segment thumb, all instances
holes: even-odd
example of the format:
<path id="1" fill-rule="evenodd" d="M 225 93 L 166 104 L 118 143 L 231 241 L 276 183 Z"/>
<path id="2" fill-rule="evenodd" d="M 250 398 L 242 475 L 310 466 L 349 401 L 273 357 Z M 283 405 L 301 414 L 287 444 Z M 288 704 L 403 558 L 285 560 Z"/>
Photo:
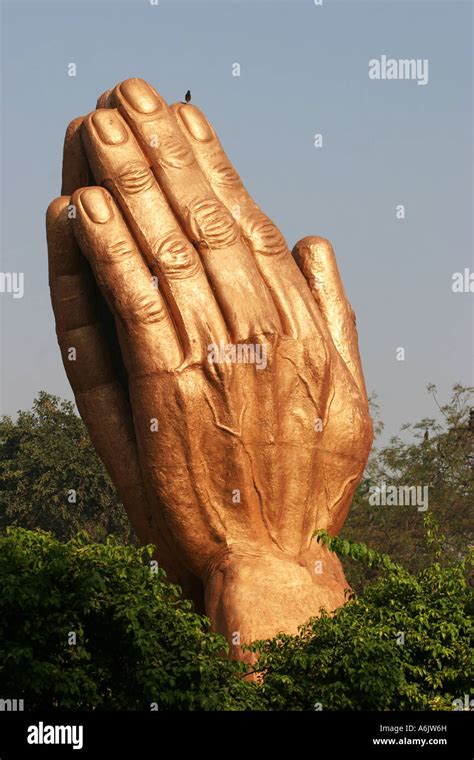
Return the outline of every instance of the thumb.
<path id="1" fill-rule="evenodd" d="M 329 241 L 321 237 L 315 236 L 308 236 L 297 242 L 293 250 L 293 255 L 306 280 L 330 333 L 336 348 L 352 375 L 364 399 L 367 400 L 366 390 L 359 353 L 355 314 L 351 307 L 346 295 L 337 265 L 333 249 Z"/>

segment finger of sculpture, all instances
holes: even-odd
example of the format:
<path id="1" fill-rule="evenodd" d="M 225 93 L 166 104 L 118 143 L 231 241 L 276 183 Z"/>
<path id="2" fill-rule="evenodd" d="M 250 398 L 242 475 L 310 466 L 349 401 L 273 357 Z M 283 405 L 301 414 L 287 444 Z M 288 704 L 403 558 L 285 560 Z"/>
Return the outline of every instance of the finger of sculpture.
<path id="1" fill-rule="evenodd" d="M 97 310 L 95 284 L 88 265 L 76 241 L 68 215 L 70 197 L 62 197 L 54 200 L 49 206 L 46 217 L 49 267 L 49 281 L 58 339 L 67 376 L 71 384 L 79 411 L 95 447 L 110 475 L 140 541 L 157 544 L 160 563 L 166 570 L 170 581 L 180 584 L 188 595 L 195 600 L 199 608 L 202 604 L 202 589 L 197 587 L 197 579 L 185 568 L 171 542 L 171 538 L 162 531 L 157 531 L 154 512 L 151 508 L 145 490 L 141 472 L 129 399 L 118 378 Z M 74 360 L 69 355 L 72 347 L 75 351 Z"/>
<path id="2" fill-rule="evenodd" d="M 88 161 L 84 149 L 81 138 L 81 128 L 83 117 L 79 117 L 70 122 L 66 132 L 63 149 L 62 180 L 61 194 L 64 196 L 70 196 L 76 189 L 89 185 L 91 174 Z"/>
<path id="3" fill-rule="evenodd" d="M 103 325 L 103 314 L 96 314 L 98 330 L 109 344 L 113 337 L 113 346 L 107 346 L 105 350 L 114 351 L 113 360 L 109 352 L 108 359 L 111 372 L 115 375 L 113 384 L 96 387 L 93 392 L 81 394 L 77 391 L 79 378 L 86 383 L 91 379 L 86 367 L 101 361 L 106 353 L 97 354 L 94 342 L 85 342 L 82 348 L 83 361 L 76 364 L 64 361 L 66 370 L 75 394 L 79 411 L 87 427 L 92 440 L 114 483 L 136 533 L 142 543 L 154 543 L 157 547 L 160 564 L 166 570 L 169 581 L 181 585 L 184 595 L 193 600 L 197 611 L 204 612 L 203 588 L 201 581 L 183 565 L 166 525 L 157 525 L 157 505 L 149 506 L 150 496 L 146 493 L 138 461 L 138 455 L 129 397 L 123 381 L 121 362 L 115 336 L 111 336 L 109 320 Z M 63 191 L 65 195 L 71 194 L 83 185 L 93 184 L 93 176 L 81 138 L 81 125 L 84 117 L 78 117 L 69 124 L 66 133 L 63 151 Z M 92 282 L 89 267 L 79 248 L 70 224 L 65 222 L 67 228 L 60 225 L 51 228 L 48 238 L 58 237 L 56 249 L 61 255 L 74 257 L 75 266 L 82 267 Z M 74 301 L 79 303 L 83 295 L 78 285 Z M 102 301 L 97 286 L 93 282 L 97 302 Z M 63 317 L 59 312 L 56 321 L 58 330 Z M 73 365 L 77 379 L 70 376 Z M 53 300 L 55 288 L 51 282 L 51 289 Z M 99 311 L 104 311 L 101 304 Z"/>
<path id="4" fill-rule="evenodd" d="M 320 322 L 320 316 L 306 285 L 291 255 L 283 236 L 277 227 L 261 210 L 248 193 L 227 156 L 215 132 L 202 112 L 196 106 L 177 103 L 170 107 L 182 134 L 195 156 L 213 191 L 222 203 L 234 216 L 243 236 L 252 252 L 261 275 L 271 293 L 281 318 L 284 333 L 293 337 L 314 336 L 318 334 L 317 326 Z"/>
<path id="5" fill-rule="evenodd" d="M 110 100 L 112 92 L 112 88 L 103 93 L 98 97 L 96 105 L 96 109 L 103 109 L 109 107 L 110 107 Z"/>
<path id="6" fill-rule="evenodd" d="M 346 295 L 332 246 L 328 240 L 317 236 L 308 236 L 296 243 L 293 252 L 297 263 L 306 279 L 312 294 L 318 305 L 321 314 L 327 325 L 333 341 L 339 353 L 345 362 L 354 378 L 363 397 L 367 400 L 366 390 L 359 350 L 355 316 Z"/>
<path id="7" fill-rule="evenodd" d="M 95 297 L 95 284 L 89 268 L 78 247 L 68 217 L 69 197 L 61 197 L 52 202 L 47 212 L 47 227 L 49 262 L 49 275 L 53 306 L 56 315 L 58 339 L 63 352 L 67 353 L 69 347 L 74 347 L 73 360 L 65 362 L 69 378 L 79 393 L 87 392 L 96 387 L 106 385 L 114 381 L 113 365 L 108 356 L 108 348 L 102 331 L 97 322 L 97 307 Z"/>
<path id="8" fill-rule="evenodd" d="M 208 281 L 199 256 L 182 231 L 142 153 L 131 131 L 115 110 L 105 110 L 89 115 L 84 121 L 82 133 L 87 155 L 97 182 L 107 187 L 114 197 L 140 246 L 141 252 L 165 297 L 186 355 L 186 362 L 191 363 L 204 360 L 208 345 L 228 341 L 226 326 Z M 122 142 L 109 145 L 102 139 L 111 126 L 117 131 L 122 130 L 124 138 Z"/>
<path id="9" fill-rule="evenodd" d="M 73 224 L 73 229 L 82 251 L 91 264 L 96 279 L 116 320 L 117 330 L 122 352 L 129 376 L 148 374 L 163 369 L 172 369 L 180 365 L 183 357 L 178 338 L 161 294 L 155 286 L 151 275 L 121 215 L 109 193 L 103 188 L 94 187 L 76 191 L 71 198 L 77 211 Z"/>
<path id="10" fill-rule="evenodd" d="M 183 137 L 170 110 L 161 96 L 142 79 L 130 79 L 115 87 L 112 98 L 113 104 L 128 123 L 151 166 L 178 222 L 200 254 L 210 282 L 233 340 L 245 340 L 250 336 L 281 331 L 281 326 L 277 311 L 232 215 L 216 196 L 196 161 L 187 141 Z M 238 313 L 235 308 L 236 303 L 240 304 Z"/>

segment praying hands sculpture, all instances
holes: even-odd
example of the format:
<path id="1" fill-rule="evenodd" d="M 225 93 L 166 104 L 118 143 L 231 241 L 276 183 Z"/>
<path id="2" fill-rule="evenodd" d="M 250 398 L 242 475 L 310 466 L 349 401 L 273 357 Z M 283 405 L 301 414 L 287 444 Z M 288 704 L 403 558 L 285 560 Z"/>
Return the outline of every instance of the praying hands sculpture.
<path id="1" fill-rule="evenodd" d="M 139 540 L 156 545 L 156 558 L 169 576 L 227 638 L 235 656 L 242 656 L 238 645 L 284 632 L 291 633 L 323 607 L 330 611 L 343 603 L 347 584 L 339 559 L 313 538 L 319 528 L 336 535 L 343 525 L 368 455 L 373 435 L 353 313 L 344 291 L 331 245 L 320 237 L 305 237 L 290 252 L 279 230 L 249 196 L 208 121 L 196 106 L 180 102 L 171 106 L 143 79 L 128 79 L 98 98 L 97 110 L 70 123 L 65 138 L 62 196 L 52 201 L 47 213 L 50 284 L 60 349 L 80 414 L 125 506 Z"/>

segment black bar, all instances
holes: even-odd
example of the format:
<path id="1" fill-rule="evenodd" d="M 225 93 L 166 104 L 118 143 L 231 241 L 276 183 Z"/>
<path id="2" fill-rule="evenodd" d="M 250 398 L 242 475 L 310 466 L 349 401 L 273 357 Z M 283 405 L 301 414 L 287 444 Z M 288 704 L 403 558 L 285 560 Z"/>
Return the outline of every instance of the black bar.
<path id="1" fill-rule="evenodd" d="M 361 758 L 369 757 L 451 758 L 455 760 L 470 760 L 474 757 L 473 746 L 474 724 L 472 712 L 416 712 L 406 713 L 384 712 L 300 712 L 212 713 L 122 712 L 118 713 L 54 711 L 30 712 L 0 712 L 0 760 L 21 760 L 25 757 L 89 758 L 102 757 L 108 760 L 112 753 L 133 759 L 144 753 L 154 758 L 178 756 L 183 752 L 206 754 L 209 758 L 226 757 L 237 752 L 244 760 L 247 754 L 278 744 L 281 751 L 285 747 L 292 760 L 303 752 L 313 760 L 321 758 L 323 750 L 328 760 L 341 758 L 343 753 L 359 754 Z M 72 744 L 30 744 L 26 739 L 67 739 L 80 745 L 78 729 L 74 735 L 72 726 L 83 726 L 82 747 L 74 750 Z M 57 734 L 50 726 L 71 727 Z"/>

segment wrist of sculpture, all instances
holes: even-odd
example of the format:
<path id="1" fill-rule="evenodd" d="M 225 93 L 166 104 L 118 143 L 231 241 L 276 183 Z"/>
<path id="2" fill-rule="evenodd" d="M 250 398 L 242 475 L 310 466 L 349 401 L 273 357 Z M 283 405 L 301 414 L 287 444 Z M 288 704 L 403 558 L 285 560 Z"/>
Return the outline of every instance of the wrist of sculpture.
<path id="1" fill-rule="evenodd" d="M 310 618 L 319 614 L 322 607 L 330 612 L 345 602 L 345 593 L 349 586 L 338 557 L 322 545 L 313 540 L 310 548 L 297 558 L 277 551 L 264 552 L 260 551 L 229 551 L 209 574 L 205 587 L 205 599 L 206 613 L 213 622 L 213 630 L 224 635 L 230 647 L 232 656 L 250 660 L 254 659 L 242 652 L 241 645 L 257 640 L 272 638 L 280 631 L 296 634 L 299 627 Z"/>

